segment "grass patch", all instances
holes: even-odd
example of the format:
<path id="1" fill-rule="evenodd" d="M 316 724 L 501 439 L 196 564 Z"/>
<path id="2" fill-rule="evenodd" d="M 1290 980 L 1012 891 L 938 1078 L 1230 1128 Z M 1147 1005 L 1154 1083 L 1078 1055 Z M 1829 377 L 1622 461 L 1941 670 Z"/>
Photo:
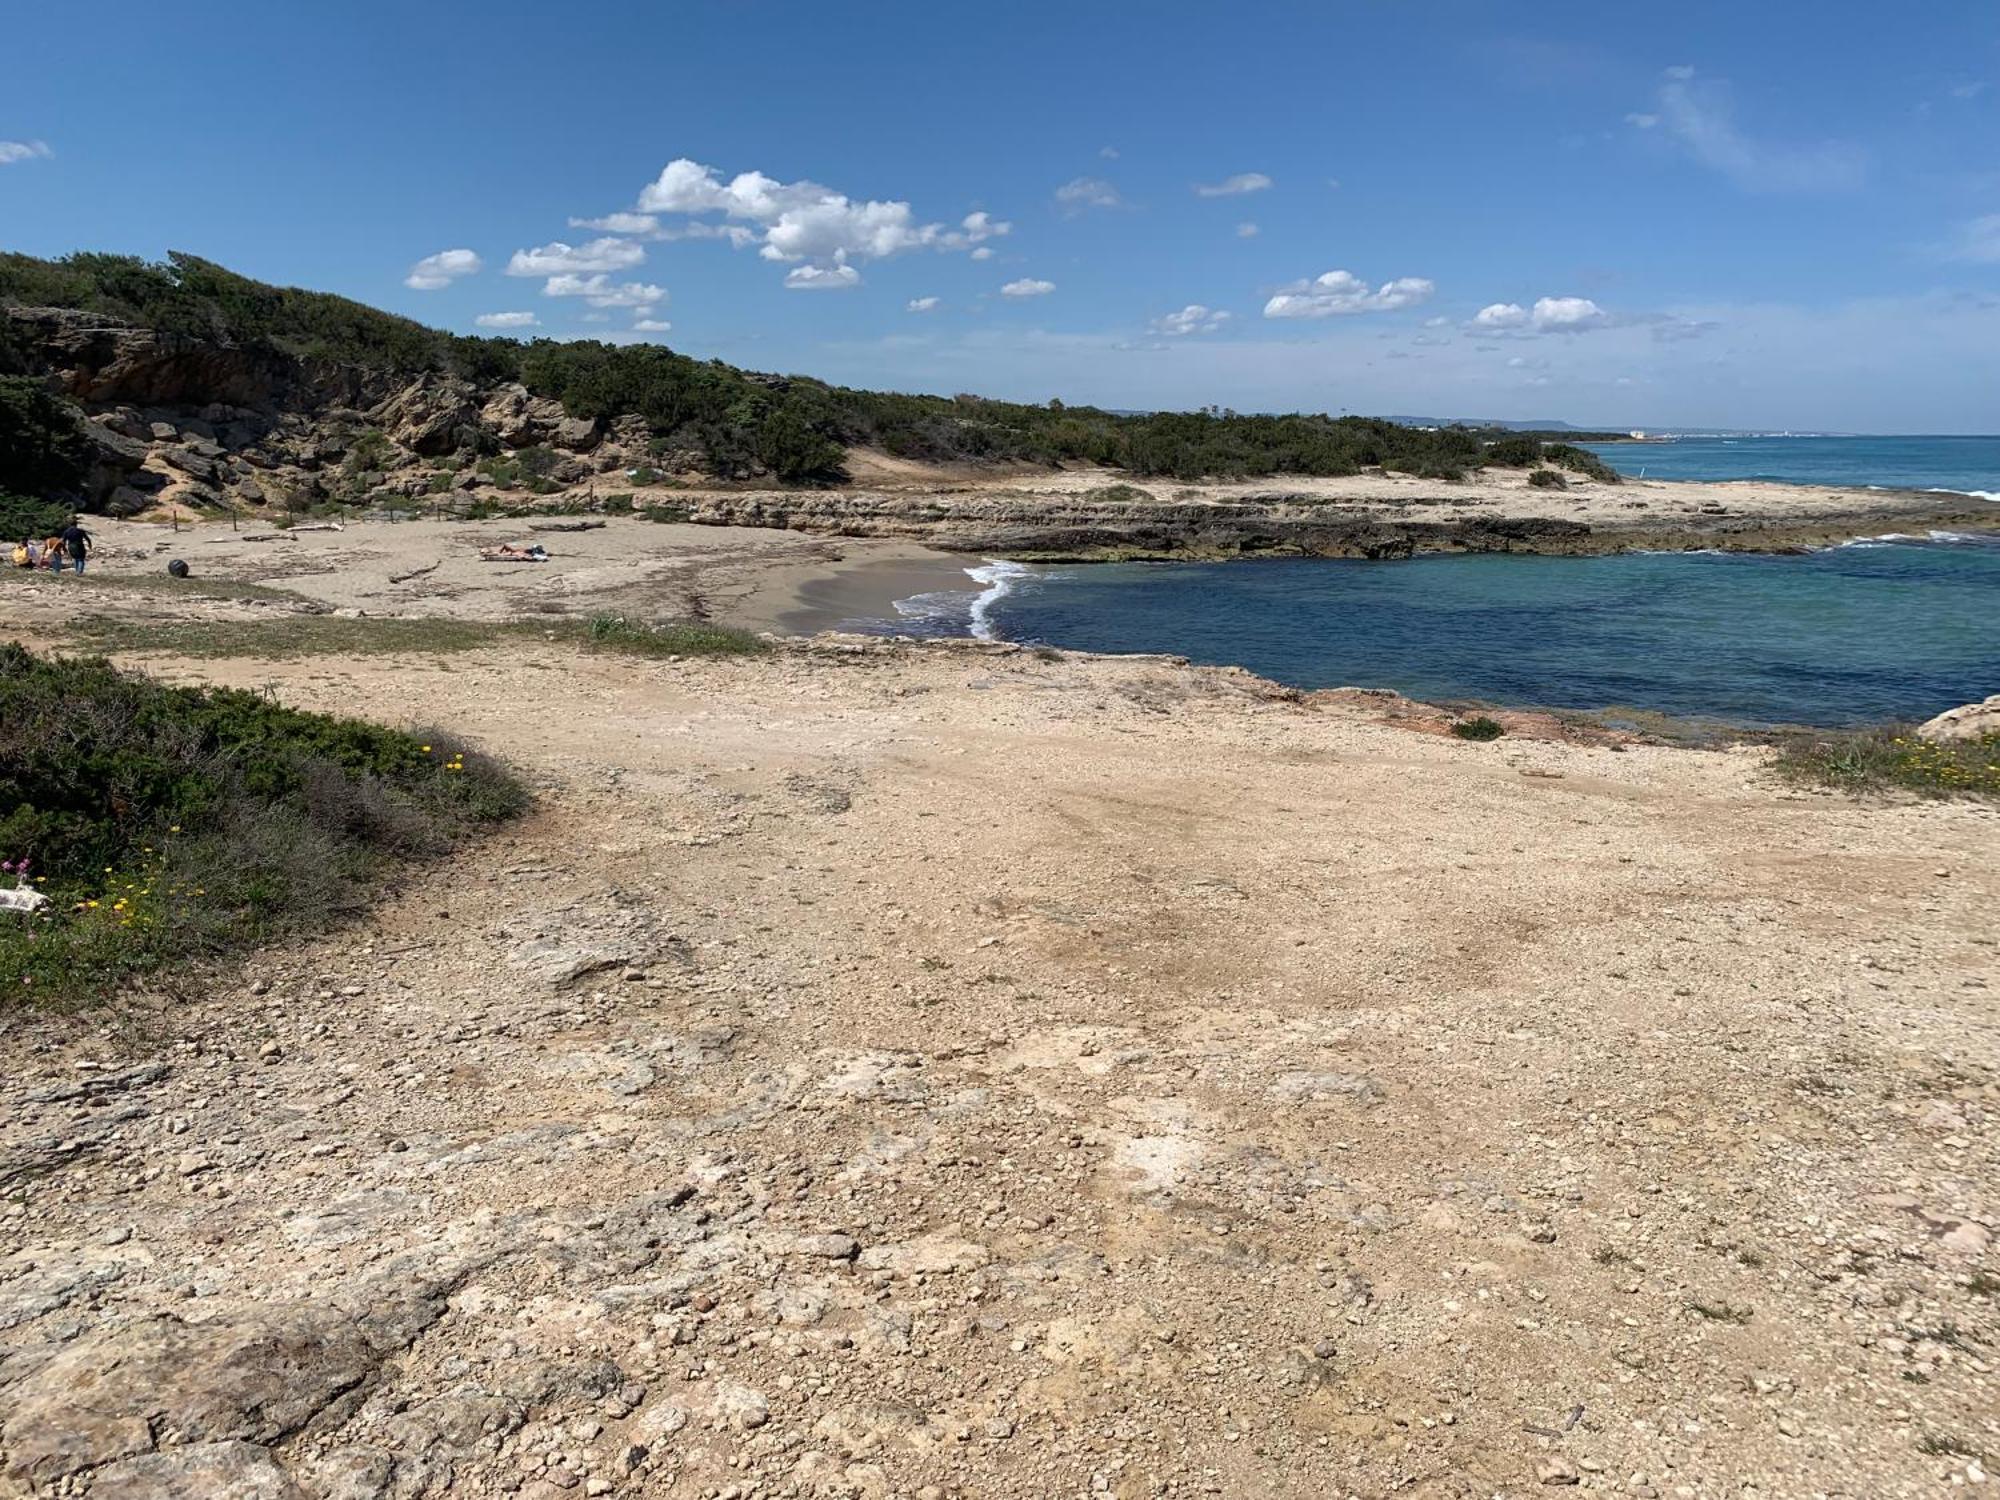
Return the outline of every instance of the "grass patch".
<path id="1" fill-rule="evenodd" d="M 442 731 L 423 734 L 296 710 L 246 691 L 168 687 L 100 660 L 44 658 L 9 644 L 0 647 L 0 832 L 0 854 L 48 903 L 31 916 L 0 912 L 0 995 L 65 1003 L 101 998 L 136 976 L 292 934 L 323 930 L 366 906 L 404 862 L 442 855 L 482 827 L 521 812 L 528 795 L 506 772 Z"/>
<path id="2" fill-rule="evenodd" d="M 1479 742 L 1491 741 L 1501 737 L 1505 732 L 1504 727 L 1498 721 L 1486 716 L 1477 716 L 1454 722 L 1450 727 L 1450 733 L 1463 740 Z"/>
<path id="3" fill-rule="evenodd" d="M 1971 798 L 2000 800 L 2000 733 L 1976 739 L 1937 743 L 1921 739 L 1909 728 L 1894 726 L 1874 729 L 1792 735 L 1781 742 L 1772 768 L 1789 781 L 1834 788 L 1854 795 L 1898 791 L 1926 798 Z"/>
<path id="4" fill-rule="evenodd" d="M 357 618 L 329 615 L 297 615 L 274 619 L 235 621 L 143 621 L 92 615 L 74 623 L 74 634 L 94 649 L 109 652 L 155 652 L 197 658 L 295 659 L 312 656 L 411 653 L 452 653 L 492 645 L 504 627 L 493 623 L 439 619 Z"/>
<path id="5" fill-rule="evenodd" d="M 769 650 L 768 644 L 750 632 L 701 622 L 650 624 L 610 614 L 597 614 L 582 623 L 581 636 L 588 647 L 651 656 L 684 655 L 709 656 L 758 654 Z M 558 634 L 576 629 L 574 622 L 564 622 Z"/>
<path id="6" fill-rule="evenodd" d="M 228 601 L 280 603 L 295 606 L 310 602 L 304 596 L 290 590 L 258 583 L 191 576 L 183 580 L 162 573 L 130 575 L 92 575 L 88 581 L 93 590 L 115 589 L 155 596 L 190 597 Z"/>
<path id="7" fill-rule="evenodd" d="M 1084 492 L 1083 498 L 1094 502 L 1127 504 L 1150 502 L 1153 498 L 1151 493 L 1137 486 L 1125 483 L 1115 483 L 1110 485 L 1094 488 Z"/>
<path id="8" fill-rule="evenodd" d="M 154 652 L 196 658 L 236 658 L 291 660 L 328 655 L 443 655 L 494 647 L 514 641 L 568 641 L 593 649 L 649 656 L 755 655 L 770 650 L 766 641 L 745 631 L 700 622 L 649 624 L 607 614 L 584 619 L 553 617 L 531 620 L 479 621 L 432 618 L 361 618 L 331 615 L 292 615 L 263 620 L 146 622 L 94 615 L 75 622 L 73 634 L 93 649 L 108 652 Z"/>

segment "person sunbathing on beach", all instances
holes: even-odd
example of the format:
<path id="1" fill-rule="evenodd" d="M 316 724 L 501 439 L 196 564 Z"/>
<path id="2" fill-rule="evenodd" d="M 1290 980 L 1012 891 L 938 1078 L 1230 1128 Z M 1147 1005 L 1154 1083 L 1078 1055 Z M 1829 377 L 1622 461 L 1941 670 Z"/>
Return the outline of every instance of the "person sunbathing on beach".
<path id="1" fill-rule="evenodd" d="M 495 544 L 481 548 L 479 554 L 482 560 L 505 562 L 538 562 L 548 560 L 549 555 L 543 547 L 538 544 L 523 546 L 512 544 Z"/>

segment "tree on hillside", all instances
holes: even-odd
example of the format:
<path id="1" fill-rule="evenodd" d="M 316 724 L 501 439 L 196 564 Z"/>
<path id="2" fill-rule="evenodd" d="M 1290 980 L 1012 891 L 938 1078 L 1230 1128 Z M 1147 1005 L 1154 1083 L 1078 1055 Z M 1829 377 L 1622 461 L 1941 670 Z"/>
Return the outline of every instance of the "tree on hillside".
<path id="1" fill-rule="evenodd" d="M 39 380 L 17 377 L 0 377 L 0 490 L 36 497 L 68 496 L 79 488 L 91 462 L 91 448 L 74 407 L 49 392 Z"/>

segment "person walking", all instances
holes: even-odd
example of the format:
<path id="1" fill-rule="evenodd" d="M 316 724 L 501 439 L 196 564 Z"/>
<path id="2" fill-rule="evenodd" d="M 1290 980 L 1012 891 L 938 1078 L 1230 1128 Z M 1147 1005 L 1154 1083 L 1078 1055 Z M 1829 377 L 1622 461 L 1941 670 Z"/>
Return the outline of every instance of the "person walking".
<path id="1" fill-rule="evenodd" d="M 82 527 L 79 516 L 61 533 L 60 540 L 73 566 L 73 571 L 79 576 L 84 573 L 87 555 L 94 547 L 94 539 L 89 532 Z"/>

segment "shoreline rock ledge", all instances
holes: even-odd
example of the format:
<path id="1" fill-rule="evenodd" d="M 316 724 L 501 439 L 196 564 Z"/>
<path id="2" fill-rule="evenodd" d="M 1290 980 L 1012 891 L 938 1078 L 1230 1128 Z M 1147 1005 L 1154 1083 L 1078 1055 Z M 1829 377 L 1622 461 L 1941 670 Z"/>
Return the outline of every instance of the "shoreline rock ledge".
<path id="1" fill-rule="evenodd" d="M 1978 739 L 1988 735 L 2000 734 L 2000 692 L 1978 701 L 1945 711 L 1922 724 L 1916 731 L 1920 738 L 1933 741 L 1957 741 Z"/>

